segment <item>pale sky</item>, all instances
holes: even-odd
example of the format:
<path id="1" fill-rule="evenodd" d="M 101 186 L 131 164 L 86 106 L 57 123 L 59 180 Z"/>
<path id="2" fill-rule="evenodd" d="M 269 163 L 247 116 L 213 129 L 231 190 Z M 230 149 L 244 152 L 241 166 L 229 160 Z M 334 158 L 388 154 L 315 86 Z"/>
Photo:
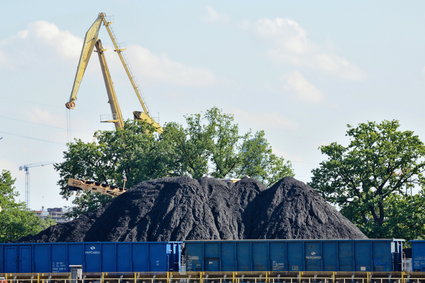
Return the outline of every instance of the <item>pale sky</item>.
<path id="1" fill-rule="evenodd" d="M 185 114 L 199 113 L 216 106 L 233 115 L 243 131 L 264 129 L 275 152 L 291 161 L 297 178 L 307 183 L 312 171 L 325 157 L 320 154 L 318 147 L 334 141 L 346 144 L 346 125 L 388 119 L 399 119 L 403 130 L 412 130 L 425 141 L 423 110 L 425 102 L 425 41 L 423 37 L 425 25 L 425 2 L 421 1 L 211 1 L 3 1 L 0 34 L 0 73 L 2 90 L 0 96 L 0 168 L 10 170 L 16 179 L 16 187 L 24 200 L 25 174 L 17 168 L 23 164 L 61 162 L 66 142 L 78 137 L 90 142 L 94 130 L 114 129 L 112 124 L 100 124 L 101 115 L 111 115 L 97 57 L 93 55 L 81 86 L 75 110 L 69 112 L 63 104 L 68 101 L 85 33 L 100 12 L 105 12 L 111 21 L 119 42 L 141 88 L 152 115 L 158 117 L 161 123 L 172 121 L 182 122 Z M 51 165 L 30 168 L 31 209 L 71 205 L 59 197 L 58 176 Z M 107 50 L 107 57 L 123 114 L 130 119 L 132 111 L 141 109 L 103 27 L 99 36 Z"/>

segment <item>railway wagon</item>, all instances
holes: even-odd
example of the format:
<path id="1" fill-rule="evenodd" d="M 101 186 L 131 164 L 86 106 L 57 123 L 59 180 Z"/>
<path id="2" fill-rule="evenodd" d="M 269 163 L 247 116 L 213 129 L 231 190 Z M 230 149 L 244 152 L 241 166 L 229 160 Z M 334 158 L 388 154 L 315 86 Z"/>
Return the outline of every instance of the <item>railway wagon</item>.
<path id="1" fill-rule="evenodd" d="M 421 272 L 425 272 L 425 240 L 413 240 L 415 241 L 410 241 L 412 245 L 412 270 L 415 271 Z"/>
<path id="2" fill-rule="evenodd" d="M 106 272 L 154 272 L 179 271 L 180 243 L 176 242 L 85 242 L 83 243 L 30 243 L 8 244 L 0 244 L 0 273 L 54 273 L 69 272 L 69 265 L 82 265 L 84 272 L 91 272 L 95 273 Z"/>
<path id="3" fill-rule="evenodd" d="M 378 271 L 382 272 L 401 271 L 402 265 L 402 245 L 405 240 L 389 239 L 370 239 L 366 240 L 246 240 L 224 241 L 184 241 L 183 254 L 183 263 L 188 271 L 362 271 L 367 272 Z"/>

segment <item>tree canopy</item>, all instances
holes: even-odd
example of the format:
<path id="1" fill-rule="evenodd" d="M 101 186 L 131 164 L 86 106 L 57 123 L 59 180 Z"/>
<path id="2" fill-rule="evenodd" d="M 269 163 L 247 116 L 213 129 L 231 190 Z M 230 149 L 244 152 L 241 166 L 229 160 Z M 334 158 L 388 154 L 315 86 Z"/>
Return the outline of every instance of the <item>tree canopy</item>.
<path id="1" fill-rule="evenodd" d="M 169 176 L 181 176 L 185 175 L 197 178 L 208 176 L 219 178 L 238 178 L 249 176 L 267 184 L 272 183 L 285 176 L 293 176 L 291 164 L 281 157 L 274 154 L 270 145 L 266 139 L 264 131 L 252 132 L 241 134 L 233 116 L 222 112 L 217 108 L 212 108 L 204 113 L 185 116 L 186 124 L 170 123 L 163 126 L 162 134 L 154 133 L 153 127 L 141 121 L 126 121 L 124 129 L 113 131 L 99 131 L 95 133 L 96 141 L 88 143 L 78 140 L 68 144 L 68 149 L 64 153 L 64 161 L 55 165 L 55 169 L 60 173 L 61 194 L 67 199 L 72 193 L 66 186 L 67 178 L 87 179 L 122 186 L 125 177 L 127 181 L 126 187 L 130 187 L 142 181 L 152 179 Z M 74 216 L 83 213 L 101 206 L 111 198 L 107 196 L 87 193 L 80 193 L 74 202 L 76 206 L 73 212 Z"/>
<path id="2" fill-rule="evenodd" d="M 423 209 L 424 194 L 421 188 L 424 183 L 423 173 L 425 169 L 425 147 L 422 141 L 411 131 L 402 131 L 397 120 L 379 122 L 372 122 L 362 123 L 355 127 L 348 125 L 346 136 L 350 139 L 347 147 L 335 142 L 325 146 L 320 147 L 321 152 L 327 156 L 327 160 L 321 162 L 319 167 L 312 171 L 313 175 L 310 185 L 319 191 L 330 202 L 341 208 L 341 212 L 361 229 L 367 236 L 379 238 L 386 237 L 400 237 L 408 239 L 413 239 L 425 235 L 425 213 Z"/>
<path id="3" fill-rule="evenodd" d="M 26 210 L 25 203 L 18 202 L 14 199 L 18 196 L 14 186 L 15 181 L 12 177 L 9 171 L 3 170 L 0 174 L 0 242 L 6 242 L 15 241 L 22 237 L 37 233 L 51 225 L 53 221 L 44 221 L 31 212 Z"/>

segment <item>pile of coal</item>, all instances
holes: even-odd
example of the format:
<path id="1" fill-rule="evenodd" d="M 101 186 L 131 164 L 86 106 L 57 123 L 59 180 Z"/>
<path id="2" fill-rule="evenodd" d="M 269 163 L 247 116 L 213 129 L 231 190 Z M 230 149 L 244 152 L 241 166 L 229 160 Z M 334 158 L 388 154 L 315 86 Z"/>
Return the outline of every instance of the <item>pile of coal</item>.
<path id="1" fill-rule="evenodd" d="M 333 207 L 326 202 L 315 190 L 301 182 L 293 178 L 285 178 L 272 186 L 257 197 L 250 205 L 249 209 L 258 211 L 257 222 L 253 225 L 250 234 L 259 239 L 273 239 L 280 235 L 284 235 L 286 239 L 335 239 L 366 238 L 366 236 L 352 223 Z"/>
<path id="2" fill-rule="evenodd" d="M 256 180 L 245 178 L 236 183 L 212 178 L 193 179 L 188 177 L 173 177 L 143 182 L 114 199 L 105 207 L 93 213 L 79 217 L 70 222 L 53 226 L 36 235 L 23 238 L 20 242 L 43 242 L 114 241 L 156 241 L 201 240 L 263 239 L 357 239 L 366 237 L 359 229 L 330 205 L 315 191 L 305 184 L 291 177 L 287 177 L 268 188 Z"/>

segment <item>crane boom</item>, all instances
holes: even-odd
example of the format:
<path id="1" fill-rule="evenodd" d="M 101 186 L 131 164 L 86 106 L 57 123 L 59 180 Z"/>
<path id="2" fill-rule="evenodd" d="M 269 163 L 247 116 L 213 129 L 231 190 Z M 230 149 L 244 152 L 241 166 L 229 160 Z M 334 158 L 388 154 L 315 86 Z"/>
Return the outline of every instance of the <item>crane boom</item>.
<path id="1" fill-rule="evenodd" d="M 89 191 L 106 195 L 113 196 L 113 197 L 118 196 L 126 192 L 126 189 L 106 184 L 104 184 L 92 181 L 83 180 L 70 178 L 71 179 L 68 179 L 67 185 L 70 190 L 80 190 Z"/>
<path id="2" fill-rule="evenodd" d="M 68 109 L 75 109 L 75 101 L 77 98 L 77 94 L 83 77 L 89 61 L 93 52 L 94 47 L 97 40 L 100 28 L 103 21 L 104 15 L 103 13 L 100 13 L 98 17 L 91 26 L 86 33 L 84 40 L 83 47 L 81 51 L 80 59 L 78 64 L 77 71 L 75 77 L 74 82 L 69 101 L 65 104 Z"/>
<path id="3" fill-rule="evenodd" d="M 122 53 L 123 49 L 118 46 L 115 35 L 110 27 L 111 22 L 107 22 L 103 17 L 103 22 L 106 29 L 113 43 L 115 50 L 114 50 L 118 55 L 123 66 L 129 79 L 143 110 L 146 114 L 150 115 L 149 112 L 148 108 L 144 102 L 141 95 L 140 91 L 136 83 L 135 82 L 134 78 Z"/>

